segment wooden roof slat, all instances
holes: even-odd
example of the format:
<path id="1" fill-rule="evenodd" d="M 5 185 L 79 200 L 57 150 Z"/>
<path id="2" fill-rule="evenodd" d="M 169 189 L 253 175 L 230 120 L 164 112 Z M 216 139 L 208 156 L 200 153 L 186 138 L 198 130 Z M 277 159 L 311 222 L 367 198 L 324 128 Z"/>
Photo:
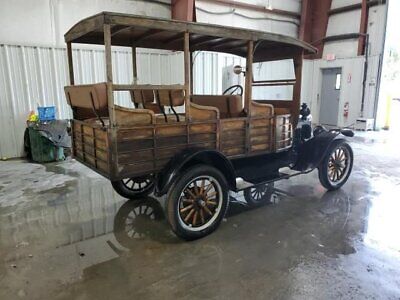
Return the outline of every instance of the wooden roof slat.
<path id="1" fill-rule="evenodd" d="M 111 36 L 115 36 L 115 35 L 128 29 L 132 28 L 131 26 L 119 25 L 115 25 L 115 26 L 111 28 Z"/>
<path id="2" fill-rule="evenodd" d="M 173 43 L 178 41 L 183 40 L 184 36 L 183 37 L 183 32 L 178 32 L 180 33 L 175 34 L 171 37 L 163 41 L 166 45 L 169 45 Z"/>
<path id="3" fill-rule="evenodd" d="M 66 42 L 77 43 L 103 44 L 104 40 L 103 35 L 105 23 L 112 25 L 112 44 L 119 46 L 132 46 L 133 41 L 137 47 L 171 50 L 182 50 L 183 46 L 176 42 L 182 39 L 184 32 L 188 32 L 197 38 L 191 39 L 191 48 L 195 50 L 213 51 L 219 51 L 244 56 L 243 47 L 235 47 L 236 43 L 246 43 L 251 40 L 257 42 L 262 42 L 257 49 L 254 59 L 256 61 L 262 59 L 265 55 L 261 53 L 260 49 L 268 49 L 277 47 L 284 47 L 285 52 L 289 52 L 298 51 L 302 49 L 306 50 L 306 54 L 315 53 L 316 49 L 310 45 L 294 38 L 266 32 L 208 24 L 187 22 L 158 18 L 116 13 L 104 12 L 94 16 L 84 19 L 71 28 L 65 35 Z M 163 41 L 155 37 L 155 35 L 162 32 L 168 32 L 171 36 Z M 223 45 L 224 41 L 230 44 Z M 287 50 L 289 48 L 293 49 L 291 51 Z"/>
<path id="4" fill-rule="evenodd" d="M 233 49 L 238 48 L 242 48 L 247 46 L 247 43 L 245 41 L 239 40 L 233 40 L 231 41 L 226 43 L 222 43 L 219 45 L 213 47 L 213 49 L 220 49 L 229 48 Z"/>
<path id="5" fill-rule="evenodd" d="M 164 30 L 156 29 L 148 29 L 142 34 L 136 37 L 132 37 L 134 43 L 136 44 L 145 39 L 147 39 L 152 36 L 157 34 L 163 31 Z"/>
<path id="6" fill-rule="evenodd" d="M 200 38 L 196 40 L 195 41 L 190 43 L 191 48 L 199 47 L 205 45 L 213 45 L 225 39 L 226 38 L 218 37 L 214 37 L 206 36 L 201 38 Z"/>

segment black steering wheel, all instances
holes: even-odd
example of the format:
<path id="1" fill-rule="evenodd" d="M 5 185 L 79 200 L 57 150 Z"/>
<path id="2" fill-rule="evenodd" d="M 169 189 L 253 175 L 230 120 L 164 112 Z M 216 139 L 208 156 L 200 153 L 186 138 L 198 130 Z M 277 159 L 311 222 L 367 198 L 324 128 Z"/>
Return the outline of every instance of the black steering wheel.
<path id="1" fill-rule="evenodd" d="M 235 94 L 235 92 L 239 91 L 239 93 L 236 93 L 236 95 L 238 95 L 242 96 L 243 94 L 243 90 L 244 90 L 242 86 L 240 85 L 234 85 L 226 89 L 223 93 L 223 95 L 228 95 L 226 94 L 233 95 Z"/>

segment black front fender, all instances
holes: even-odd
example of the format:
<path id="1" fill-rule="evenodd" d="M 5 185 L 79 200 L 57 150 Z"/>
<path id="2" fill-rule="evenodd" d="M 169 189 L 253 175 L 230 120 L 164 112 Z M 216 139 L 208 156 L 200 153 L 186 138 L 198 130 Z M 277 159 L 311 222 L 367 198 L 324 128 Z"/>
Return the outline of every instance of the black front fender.
<path id="1" fill-rule="evenodd" d="M 295 165 L 292 169 L 299 171 L 306 171 L 318 167 L 334 140 L 339 140 L 338 136 L 340 135 L 340 131 L 323 131 L 309 140 L 300 145 L 297 152 L 297 160 Z"/>
<path id="2" fill-rule="evenodd" d="M 198 148 L 188 148 L 173 157 L 169 162 L 157 176 L 156 181 L 156 186 L 155 195 L 160 196 L 166 194 L 175 181 L 179 174 L 183 172 L 190 167 L 197 164 L 206 164 L 214 167 L 221 171 L 226 178 L 229 188 L 233 190 L 236 189 L 236 178 L 234 169 L 232 164 L 223 154 L 217 151 Z"/>

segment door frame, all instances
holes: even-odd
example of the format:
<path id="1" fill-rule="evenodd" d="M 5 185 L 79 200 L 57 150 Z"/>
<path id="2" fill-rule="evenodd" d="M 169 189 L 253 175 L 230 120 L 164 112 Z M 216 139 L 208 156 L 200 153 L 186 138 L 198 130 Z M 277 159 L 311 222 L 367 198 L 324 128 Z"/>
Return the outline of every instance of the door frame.
<path id="1" fill-rule="evenodd" d="M 342 121 L 340 113 L 340 109 L 342 102 L 342 96 L 344 85 L 344 79 L 343 75 L 344 67 L 341 65 L 331 65 L 333 66 L 328 66 L 320 67 L 319 74 L 320 74 L 318 98 L 318 123 L 321 124 L 321 119 L 322 97 L 322 92 L 324 76 L 323 75 L 325 70 L 341 69 L 341 78 L 339 94 L 338 109 L 337 123 L 336 125 L 328 124 L 323 124 L 327 126 L 338 127 L 339 127 Z"/>

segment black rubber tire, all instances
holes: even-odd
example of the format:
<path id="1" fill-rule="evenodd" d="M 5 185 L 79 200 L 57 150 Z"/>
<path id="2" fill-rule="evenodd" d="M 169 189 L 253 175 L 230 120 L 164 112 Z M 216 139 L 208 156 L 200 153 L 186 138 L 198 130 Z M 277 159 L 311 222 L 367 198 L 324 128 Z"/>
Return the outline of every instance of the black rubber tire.
<path id="1" fill-rule="evenodd" d="M 142 199 L 146 197 L 153 192 L 155 185 L 154 186 L 154 181 L 147 187 L 141 191 L 140 192 L 136 192 L 131 190 L 127 188 L 123 182 L 123 180 L 118 180 L 120 181 L 112 181 L 111 183 L 115 191 L 121 196 L 128 199 L 133 200 L 137 200 Z"/>
<path id="2" fill-rule="evenodd" d="M 318 169 L 319 180 L 323 187 L 327 189 L 328 191 L 332 191 L 340 189 L 347 181 L 351 173 L 353 165 L 354 157 L 352 149 L 350 145 L 346 141 L 342 140 L 334 140 L 329 148 Z M 349 160 L 350 160 L 347 173 L 340 183 L 336 184 L 332 184 L 328 177 L 328 165 L 330 157 L 335 150 L 340 147 L 343 147 L 347 149 L 349 154 Z"/>
<path id="3" fill-rule="evenodd" d="M 218 169 L 207 165 L 197 165 L 188 169 L 178 178 L 170 189 L 167 195 L 167 201 L 166 206 L 167 214 L 167 218 L 173 232 L 179 237 L 188 241 L 195 240 L 207 236 L 217 229 L 224 217 L 229 205 L 229 190 L 228 185 L 224 176 Z M 222 205 L 217 218 L 208 226 L 200 231 L 191 231 L 184 228 L 179 221 L 179 202 L 181 193 L 188 183 L 200 176 L 212 176 L 217 181 L 221 188 L 222 193 Z"/>
<path id="4" fill-rule="evenodd" d="M 273 193 L 274 189 L 273 187 L 274 187 L 273 183 L 271 184 L 267 184 L 255 187 L 256 188 L 251 188 L 244 190 L 243 195 L 249 207 L 255 208 L 263 206 L 272 203 L 271 201 L 271 197 Z M 261 198 L 257 201 L 258 200 L 254 198 L 254 189 L 259 188 L 264 188 L 265 186 L 265 190 L 262 194 Z"/>

